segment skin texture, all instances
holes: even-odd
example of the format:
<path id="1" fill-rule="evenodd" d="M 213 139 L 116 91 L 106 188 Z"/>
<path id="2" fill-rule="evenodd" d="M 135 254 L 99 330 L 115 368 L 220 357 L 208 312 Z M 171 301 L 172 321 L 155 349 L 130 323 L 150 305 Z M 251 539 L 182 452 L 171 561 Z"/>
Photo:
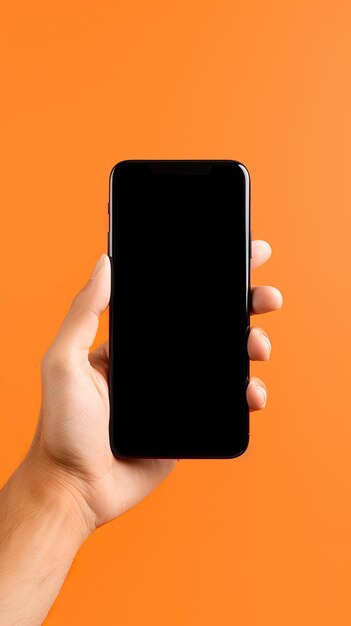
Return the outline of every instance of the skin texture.
<path id="1" fill-rule="evenodd" d="M 42 400 L 37 428 L 30 448 L 22 463 L 3 488 L 0 495 L 0 624 L 41 624 L 61 587 L 70 565 L 80 545 L 95 529 L 119 516 L 136 504 L 158 485 L 177 464 L 177 460 L 116 460 L 111 453 L 108 434 L 109 404 L 107 379 L 109 358 L 107 342 L 94 351 L 89 352 L 98 328 L 99 318 L 108 305 L 110 296 L 110 264 L 107 255 L 102 255 L 87 283 L 74 299 L 54 341 L 44 356 L 41 367 L 42 385 Z M 252 286 L 252 314 L 266 313 L 282 307 L 282 297 L 278 289 L 268 286 Z M 271 346 L 267 334 L 260 327 L 252 327 L 248 341 L 248 354 L 252 360 L 269 360 Z M 267 393 L 266 386 L 259 378 L 252 377 L 247 389 L 247 399 L 250 411 L 265 408 Z M 252 241 L 252 270 L 263 263 L 271 256 L 271 248 L 266 241 Z"/>

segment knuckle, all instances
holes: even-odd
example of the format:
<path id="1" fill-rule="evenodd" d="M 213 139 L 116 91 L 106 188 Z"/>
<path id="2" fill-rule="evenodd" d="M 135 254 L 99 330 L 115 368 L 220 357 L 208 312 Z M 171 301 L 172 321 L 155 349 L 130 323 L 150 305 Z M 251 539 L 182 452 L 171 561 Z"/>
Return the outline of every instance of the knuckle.
<path id="1" fill-rule="evenodd" d="M 62 373 L 71 371 L 73 366 L 72 360 L 68 354 L 65 351 L 59 350 L 55 347 L 50 347 L 44 355 L 41 362 L 41 370 L 43 375 L 49 375 L 55 373 Z"/>
<path id="2" fill-rule="evenodd" d="M 76 294 L 71 302 L 71 304 L 70 308 L 72 312 L 78 312 L 81 308 L 82 302 L 82 298 L 83 296 L 82 291 L 81 291 Z"/>
<path id="3" fill-rule="evenodd" d="M 52 360 L 52 353 L 50 349 L 50 347 L 44 354 L 42 357 L 41 362 L 41 371 L 44 372 L 48 369 L 50 365 L 50 361 Z"/>

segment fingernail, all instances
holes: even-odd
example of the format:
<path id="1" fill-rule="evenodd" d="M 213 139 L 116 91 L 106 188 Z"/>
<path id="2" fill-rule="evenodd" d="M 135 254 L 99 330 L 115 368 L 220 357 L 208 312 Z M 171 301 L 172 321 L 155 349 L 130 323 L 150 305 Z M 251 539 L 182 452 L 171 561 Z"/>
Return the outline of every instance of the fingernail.
<path id="1" fill-rule="evenodd" d="M 91 279 L 94 279 L 97 274 L 100 270 L 104 264 L 105 260 L 105 256 L 103 255 L 101 255 L 95 266 L 93 271 L 91 275 Z"/>
<path id="2" fill-rule="evenodd" d="M 262 387 L 260 385 L 256 385 L 256 388 L 259 395 L 261 399 L 262 405 L 261 403 L 262 408 L 266 405 L 266 401 L 267 397 L 266 390 Z"/>
<path id="3" fill-rule="evenodd" d="M 268 337 L 268 336 L 261 332 L 260 335 L 261 337 L 264 341 L 268 348 L 269 354 L 270 355 L 272 347 L 271 348 L 271 343 Z"/>

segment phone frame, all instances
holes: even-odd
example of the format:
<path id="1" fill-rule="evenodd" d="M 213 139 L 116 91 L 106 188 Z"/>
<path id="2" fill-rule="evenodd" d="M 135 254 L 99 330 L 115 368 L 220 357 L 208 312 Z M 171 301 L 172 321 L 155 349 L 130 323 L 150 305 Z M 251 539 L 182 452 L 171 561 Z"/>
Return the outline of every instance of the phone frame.
<path id="1" fill-rule="evenodd" d="M 246 273 L 245 280 L 246 284 L 245 293 L 246 323 L 246 346 L 250 331 L 251 295 L 251 284 L 250 280 L 252 251 L 251 228 L 251 184 L 249 171 L 244 164 L 237 160 L 206 159 L 126 159 L 115 164 L 110 173 L 109 180 L 108 225 L 108 254 L 111 264 L 111 293 L 109 311 L 109 392 L 110 404 L 109 435 L 111 450 L 116 458 L 124 459 L 155 458 L 154 456 L 134 456 L 121 454 L 115 444 L 114 431 L 114 422 L 112 418 L 114 405 L 112 378 L 113 366 L 114 368 L 112 347 L 113 341 L 113 320 L 114 297 L 113 289 L 114 283 L 113 275 L 114 269 L 114 264 L 112 243 L 113 221 L 113 179 L 117 170 L 127 164 L 144 164 L 152 167 L 169 168 L 167 173 L 171 173 L 172 165 L 183 166 L 182 174 L 187 173 L 183 170 L 188 169 L 188 173 L 192 175 L 194 166 L 200 169 L 213 164 L 231 164 L 241 169 L 244 175 L 245 183 L 245 235 Z M 246 418 L 247 430 L 247 435 L 241 447 L 226 455 L 202 456 L 191 455 L 178 457 L 184 459 L 233 459 L 243 454 L 248 448 L 250 436 L 249 406 L 247 406 Z M 245 391 L 250 381 L 250 360 L 247 353 L 246 366 L 246 378 Z M 170 457 L 159 456 L 156 458 L 179 458 L 174 456 Z"/>

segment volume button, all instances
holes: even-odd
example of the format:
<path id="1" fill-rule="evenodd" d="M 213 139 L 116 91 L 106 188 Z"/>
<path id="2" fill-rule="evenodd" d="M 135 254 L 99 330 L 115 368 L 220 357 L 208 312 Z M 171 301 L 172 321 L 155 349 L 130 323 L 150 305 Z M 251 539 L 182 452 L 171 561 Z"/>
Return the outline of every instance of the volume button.
<path id="1" fill-rule="evenodd" d="M 112 257 L 112 222 L 110 210 L 110 206 L 108 203 L 108 256 Z"/>
<path id="2" fill-rule="evenodd" d="M 107 208 L 107 212 L 108 210 L 107 217 L 107 244 L 108 256 L 110 256 L 110 206 L 108 201 Z"/>

